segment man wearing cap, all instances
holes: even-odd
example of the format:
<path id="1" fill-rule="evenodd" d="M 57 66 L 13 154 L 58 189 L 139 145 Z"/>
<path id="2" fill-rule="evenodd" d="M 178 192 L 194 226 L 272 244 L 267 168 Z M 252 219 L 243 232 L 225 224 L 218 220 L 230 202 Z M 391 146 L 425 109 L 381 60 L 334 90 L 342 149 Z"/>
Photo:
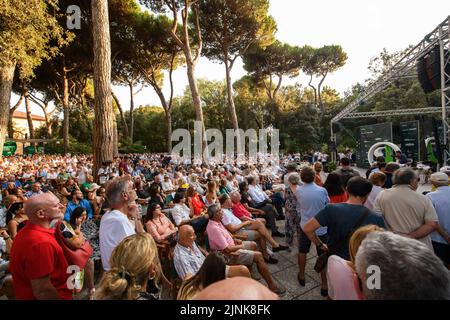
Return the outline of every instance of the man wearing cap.
<path id="1" fill-rule="evenodd" d="M 426 196 L 431 200 L 438 216 L 439 222 L 435 232 L 431 233 L 431 238 L 434 251 L 438 257 L 442 260 L 447 267 L 450 267 L 450 210 L 449 212 L 450 204 L 450 193 L 449 178 L 446 173 L 439 172 L 431 175 L 430 180 L 433 186 L 436 187 L 436 191 L 428 193 Z"/>

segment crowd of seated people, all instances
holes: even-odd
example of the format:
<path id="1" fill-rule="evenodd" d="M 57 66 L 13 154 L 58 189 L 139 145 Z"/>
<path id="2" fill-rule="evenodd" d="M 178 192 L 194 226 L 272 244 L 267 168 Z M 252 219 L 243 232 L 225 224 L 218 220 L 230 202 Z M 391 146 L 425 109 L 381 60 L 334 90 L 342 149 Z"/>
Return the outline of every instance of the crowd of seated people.
<path id="1" fill-rule="evenodd" d="M 412 169 L 386 165 L 386 170 L 372 170 L 366 180 L 343 158 L 341 168 L 325 176 L 322 171 L 322 164 L 318 163 L 299 168 L 297 164 L 283 160 L 280 166 L 256 164 L 175 164 L 160 154 L 119 156 L 111 162 L 104 162 L 98 172 L 93 172 L 93 159 L 87 156 L 41 156 L 0 158 L 2 206 L 0 210 L 0 292 L 11 299 L 71 299 L 84 293 L 91 299 L 147 300 L 152 299 L 194 299 L 203 295 L 205 290 L 235 277 L 263 279 L 274 296 L 283 295 L 286 289 L 274 279 L 267 264 L 278 264 L 280 251 L 298 249 L 298 285 L 305 286 L 307 280 L 305 274 L 306 259 L 312 244 L 316 246 L 318 256 L 329 255 L 327 263 L 321 271 L 321 294 L 332 299 L 359 299 L 404 297 L 399 291 L 389 294 L 374 294 L 364 283 L 364 266 L 375 258 L 367 252 L 377 252 L 379 266 L 394 270 L 405 264 L 425 274 L 424 266 L 404 254 L 398 254 L 398 266 L 383 258 L 395 254 L 388 248 L 379 248 L 381 240 L 403 244 L 401 237 L 411 240 L 405 251 L 417 249 L 418 255 L 429 261 L 441 283 L 449 288 L 450 242 L 449 208 L 450 190 L 447 176 L 438 173 L 430 178 L 435 190 L 425 196 L 417 193 L 417 175 Z M 63 285 L 69 276 L 66 271 L 70 264 L 80 265 L 81 282 L 68 289 Z M 409 278 L 397 279 L 399 288 L 410 286 Z M 55 241 L 55 225 L 62 232 L 63 241 Z M 437 289 L 429 298 L 446 298 L 445 294 Z M 34 254 L 35 250 L 54 256 L 53 260 Z M 43 267 L 38 270 L 20 267 L 37 264 Z M 285 223 L 286 234 L 279 231 L 280 223 Z"/>

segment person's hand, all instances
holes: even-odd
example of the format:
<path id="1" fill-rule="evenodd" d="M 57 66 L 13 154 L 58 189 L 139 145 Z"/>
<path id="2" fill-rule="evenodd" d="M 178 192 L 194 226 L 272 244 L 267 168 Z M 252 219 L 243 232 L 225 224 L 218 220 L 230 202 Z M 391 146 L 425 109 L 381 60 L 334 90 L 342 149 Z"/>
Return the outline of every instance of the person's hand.
<path id="1" fill-rule="evenodd" d="M 128 213 L 129 217 L 133 218 L 134 219 L 140 219 L 141 209 L 136 203 L 133 203 L 128 206 Z"/>
<path id="2" fill-rule="evenodd" d="M 248 221 L 250 220 L 246 221 L 245 221 L 243 226 L 245 227 L 248 226 L 252 224 L 252 221 Z"/>
<path id="3" fill-rule="evenodd" d="M 259 209 L 258 212 L 258 214 L 265 214 L 265 212 L 263 210 Z"/>
<path id="4" fill-rule="evenodd" d="M 321 247 L 319 247 L 320 250 L 324 252 L 329 252 L 329 249 L 325 243 L 323 243 Z"/>
<path id="5" fill-rule="evenodd" d="M 445 239 L 450 245 L 450 236 L 448 233 L 445 238 Z"/>
<path id="6" fill-rule="evenodd" d="M 5 229 L 1 229 L 3 230 L 0 230 L 0 236 L 3 238 L 8 238 L 10 237 L 8 233 Z"/>
<path id="7" fill-rule="evenodd" d="M 241 245 L 242 243 L 243 242 L 239 239 L 234 239 L 236 245 Z"/>

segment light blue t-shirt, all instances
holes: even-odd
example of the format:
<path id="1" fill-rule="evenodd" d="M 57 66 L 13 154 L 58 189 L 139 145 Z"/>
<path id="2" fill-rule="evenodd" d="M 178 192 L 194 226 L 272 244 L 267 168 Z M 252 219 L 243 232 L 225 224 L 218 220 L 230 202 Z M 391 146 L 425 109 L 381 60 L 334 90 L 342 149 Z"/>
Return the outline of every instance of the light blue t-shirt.
<path id="1" fill-rule="evenodd" d="M 327 205 L 329 203 L 329 199 L 327 191 L 322 187 L 317 186 L 315 183 L 310 183 L 301 186 L 297 188 L 296 194 L 297 200 L 297 211 L 301 216 L 301 220 L 300 224 L 302 229 L 304 228 L 305 224 Z M 327 227 L 321 227 L 315 231 L 318 236 L 326 235 L 327 231 Z"/>
<path id="2" fill-rule="evenodd" d="M 450 233 L 450 210 L 449 212 L 450 204 L 450 186 L 444 186 L 437 188 L 435 192 L 431 192 L 426 195 L 432 202 L 438 216 L 439 223 L 444 230 L 448 233 Z M 431 235 L 432 241 L 444 244 L 449 244 L 436 230 Z"/>

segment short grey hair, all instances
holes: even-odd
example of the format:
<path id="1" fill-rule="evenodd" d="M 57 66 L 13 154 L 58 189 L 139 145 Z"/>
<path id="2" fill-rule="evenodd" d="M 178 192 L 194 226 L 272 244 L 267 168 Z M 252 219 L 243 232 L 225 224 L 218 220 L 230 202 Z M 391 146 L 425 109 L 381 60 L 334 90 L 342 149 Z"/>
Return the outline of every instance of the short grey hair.
<path id="1" fill-rule="evenodd" d="M 393 179 L 392 180 L 395 185 L 406 185 L 410 184 L 413 179 L 417 179 L 418 177 L 417 173 L 413 170 L 410 168 L 403 168 L 396 170 L 393 175 Z"/>
<path id="2" fill-rule="evenodd" d="M 213 217 L 221 210 L 220 206 L 216 205 L 218 204 L 214 204 L 210 206 L 209 206 L 207 210 L 207 212 L 209 219 L 215 218 Z"/>
<path id="3" fill-rule="evenodd" d="M 120 203 L 121 201 L 121 196 L 123 192 L 127 192 L 128 187 L 130 182 L 132 182 L 131 177 L 127 176 L 122 176 L 124 177 L 118 177 L 111 180 L 107 182 L 107 184 L 105 188 L 106 192 L 106 198 L 107 198 L 110 205 L 116 205 Z"/>
<path id="4" fill-rule="evenodd" d="M 298 173 L 294 173 L 290 174 L 288 178 L 288 182 L 293 185 L 298 185 L 300 181 L 300 175 L 299 177 Z"/>
<path id="5" fill-rule="evenodd" d="M 414 239 L 407 238 L 390 232 L 371 232 L 361 244 L 357 252 L 355 265 L 358 276 L 362 281 L 362 285 L 364 296 L 369 300 L 420 300 L 450 299 L 450 273 L 442 262 L 434 253 L 431 249 L 421 242 Z M 378 289 L 369 289 L 367 286 L 367 272 L 369 266 L 376 266 L 380 268 L 380 283 L 381 287 Z"/>

